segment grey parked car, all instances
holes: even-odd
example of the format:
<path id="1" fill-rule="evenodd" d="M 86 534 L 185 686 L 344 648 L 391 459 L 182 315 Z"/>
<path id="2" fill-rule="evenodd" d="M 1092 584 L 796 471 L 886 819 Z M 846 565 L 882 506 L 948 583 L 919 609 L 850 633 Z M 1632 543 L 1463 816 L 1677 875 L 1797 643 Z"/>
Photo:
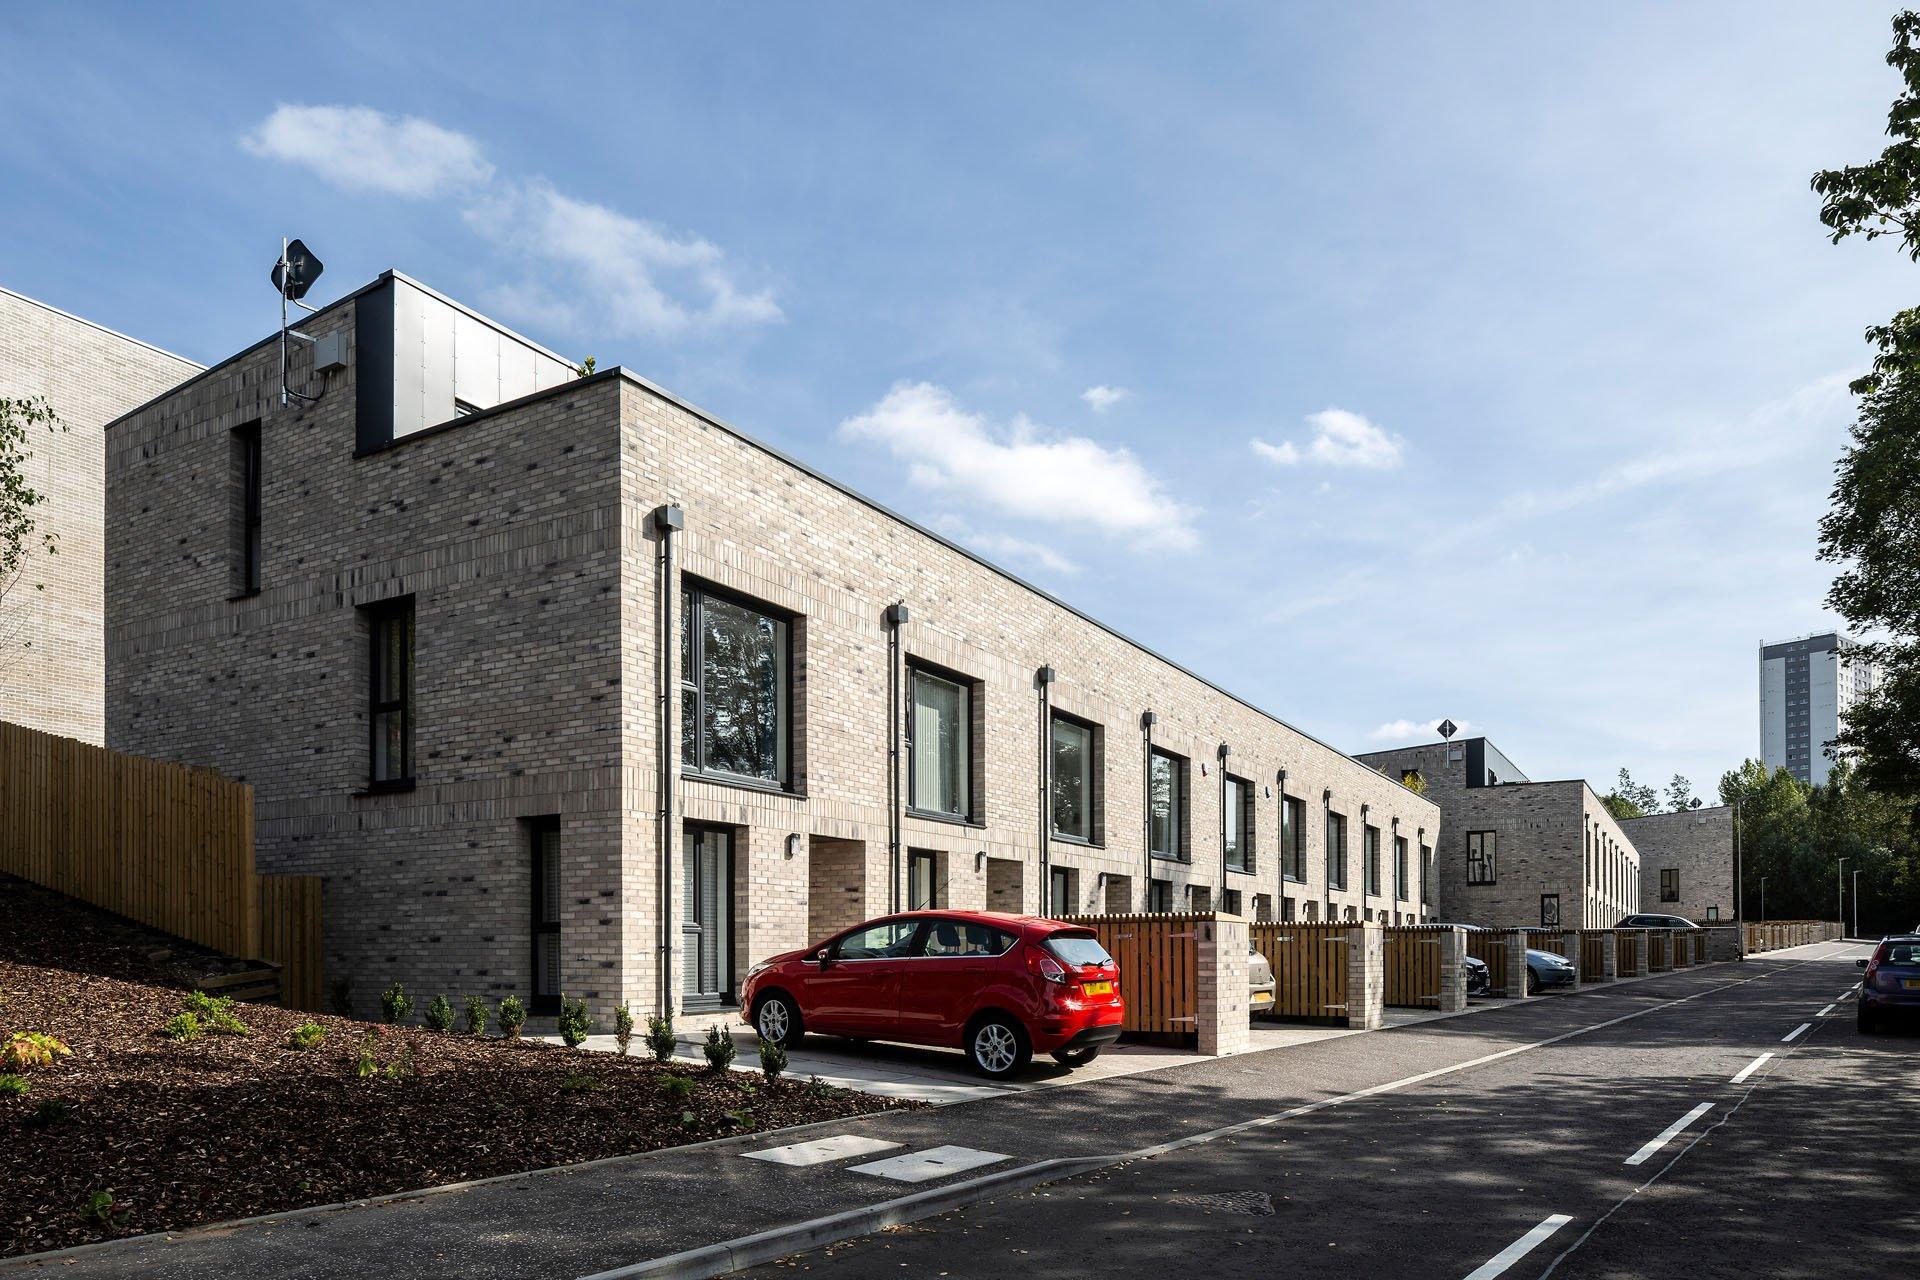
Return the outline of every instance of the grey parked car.
<path id="1" fill-rule="evenodd" d="M 1250 1010 L 1252 1014 L 1270 1013 L 1274 1007 L 1276 988 L 1274 975 L 1269 961 L 1259 950 L 1250 945 L 1249 962 L 1250 986 Z"/>
<path id="2" fill-rule="evenodd" d="M 1694 929 L 1698 927 L 1695 923 L 1681 916 L 1653 913 L 1643 913 L 1625 916 L 1616 927 L 1634 929 L 1644 928 L 1663 929 Z"/>

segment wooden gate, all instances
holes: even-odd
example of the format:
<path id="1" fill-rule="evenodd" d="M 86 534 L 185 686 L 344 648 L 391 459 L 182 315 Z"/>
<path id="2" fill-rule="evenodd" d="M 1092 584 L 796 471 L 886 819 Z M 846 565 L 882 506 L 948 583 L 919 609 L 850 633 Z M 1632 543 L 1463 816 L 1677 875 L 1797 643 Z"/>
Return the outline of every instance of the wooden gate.
<path id="1" fill-rule="evenodd" d="M 1444 942 L 1452 929 L 1445 926 L 1389 926 L 1383 930 L 1384 1000 L 1385 1005 L 1404 1007 L 1440 1007 Z"/>
<path id="2" fill-rule="evenodd" d="M 1646 934 L 1648 941 L 1649 971 L 1655 973 L 1672 971 L 1673 966 L 1673 934 L 1672 930 L 1650 929 Z"/>
<path id="3" fill-rule="evenodd" d="M 1508 935 L 1500 931 L 1470 931 L 1466 933 L 1468 954 L 1483 961 L 1488 966 L 1490 983 L 1489 994 L 1499 997 L 1509 996 L 1507 977 Z"/>
<path id="4" fill-rule="evenodd" d="M 1203 922 L 1211 923 L 1215 915 L 1209 913 L 1099 915 L 1063 917 L 1067 922 L 1091 929 L 1120 968 L 1120 990 L 1125 1006 L 1123 1029 L 1131 1033 L 1197 1035 L 1198 991 L 1198 956 L 1196 935 Z"/>
<path id="5" fill-rule="evenodd" d="M 1311 1018 L 1345 1018 L 1347 1014 L 1349 929 L 1354 927 L 1344 922 L 1262 922 L 1252 923 L 1250 931 L 1253 946 L 1266 957 L 1274 972 L 1276 990 L 1273 1013 L 1280 1016 Z"/>
<path id="6" fill-rule="evenodd" d="M 259 877 L 261 936 L 261 957 L 280 967 L 280 1000 L 285 1007 L 310 1011 L 321 1010 L 323 962 L 321 930 L 322 878 L 316 875 L 271 875 Z"/>
<path id="7" fill-rule="evenodd" d="M 1605 951 L 1608 937 L 1612 935 L 1610 930 L 1586 930 L 1581 932 L 1581 955 L 1580 962 L 1582 982 L 1596 982 L 1605 979 Z"/>

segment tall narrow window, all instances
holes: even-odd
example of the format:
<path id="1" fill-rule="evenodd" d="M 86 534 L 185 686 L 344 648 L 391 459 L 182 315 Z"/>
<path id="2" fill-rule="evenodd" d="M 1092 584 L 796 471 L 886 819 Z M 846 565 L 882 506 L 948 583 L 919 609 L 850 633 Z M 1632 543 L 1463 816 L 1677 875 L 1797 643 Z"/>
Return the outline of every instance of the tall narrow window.
<path id="1" fill-rule="evenodd" d="M 915 667 L 910 671 L 911 705 L 909 728 L 909 807 L 927 814 L 964 819 L 971 819 L 971 690 L 968 686 Z"/>
<path id="2" fill-rule="evenodd" d="M 1156 749 L 1151 751 L 1149 759 L 1149 843 L 1152 856 L 1174 859 L 1186 859 L 1184 842 L 1186 786 L 1186 761 L 1182 758 Z"/>
<path id="3" fill-rule="evenodd" d="M 1497 882 L 1496 833 L 1492 831 L 1473 831 L 1467 833 L 1467 883 L 1472 885 L 1493 884 Z"/>
<path id="4" fill-rule="evenodd" d="M 1369 896 L 1381 896 L 1381 833 L 1378 827 L 1367 825 L 1363 828 L 1364 873 L 1364 893 Z"/>
<path id="5" fill-rule="evenodd" d="M 370 634 L 369 701 L 370 748 L 369 782 L 374 787 L 410 785 L 414 775 L 414 736 L 413 727 L 415 634 L 414 599 L 408 596 L 366 608 Z"/>
<path id="6" fill-rule="evenodd" d="M 1680 901 L 1679 880 L 1679 868 L 1663 868 L 1660 873 L 1660 901 L 1665 902 L 1676 902 Z"/>
<path id="7" fill-rule="evenodd" d="M 685 771 L 776 786 L 787 786 L 789 776 L 790 701 L 790 628 L 786 619 L 758 606 L 688 584 L 682 591 L 681 644 L 682 767 Z"/>
<path id="8" fill-rule="evenodd" d="M 1302 882 L 1306 881 L 1306 816 L 1304 800 L 1294 797 L 1284 796 L 1282 806 L 1282 866 L 1285 879 Z"/>
<path id="9" fill-rule="evenodd" d="M 1346 816 L 1330 812 L 1326 816 L 1326 847 L 1327 885 L 1330 890 L 1343 890 L 1347 888 Z"/>
<path id="10" fill-rule="evenodd" d="M 561 993 L 560 948 L 561 870 L 559 816 L 530 819 L 532 936 L 530 1012 L 553 1013 L 558 1012 Z"/>
<path id="11" fill-rule="evenodd" d="M 1434 879 L 1432 847 L 1423 843 L 1420 847 L 1421 892 L 1420 899 L 1423 906 L 1431 906 L 1433 902 L 1433 891 Z"/>
<path id="12" fill-rule="evenodd" d="M 1084 841 L 1094 840 L 1094 730 L 1090 725 L 1055 713 L 1051 724 L 1052 822 L 1056 834 Z"/>
<path id="13" fill-rule="evenodd" d="M 1540 922 L 1542 927 L 1553 928 L 1560 927 L 1561 921 L 1559 894 L 1541 894 Z"/>
<path id="14" fill-rule="evenodd" d="M 233 590 L 235 595 L 250 595 L 260 591 L 262 583 L 262 442 L 260 422 L 256 421 L 234 429 L 230 439 L 230 456 L 233 485 L 233 513 L 234 561 Z"/>
<path id="15" fill-rule="evenodd" d="M 1171 912 L 1173 908 L 1173 887 L 1170 881 L 1162 879 L 1153 879 L 1149 881 L 1147 911 L 1154 913 L 1162 913 Z"/>
<path id="16" fill-rule="evenodd" d="M 1253 869 L 1250 813 L 1252 788 L 1244 779 L 1226 776 L 1223 785 L 1223 847 L 1226 867 L 1231 870 L 1249 872 Z"/>
<path id="17" fill-rule="evenodd" d="M 1396 835 L 1394 839 L 1394 870 L 1395 900 L 1403 902 L 1409 900 L 1409 866 L 1408 862 L 1409 848 L 1407 838 Z"/>
<path id="18" fill-rule="evenodd" d="M 925 850 L 909 850 L 908 872 L 909 910 L 939 909 L 945 906 L 936 853 Z"/>

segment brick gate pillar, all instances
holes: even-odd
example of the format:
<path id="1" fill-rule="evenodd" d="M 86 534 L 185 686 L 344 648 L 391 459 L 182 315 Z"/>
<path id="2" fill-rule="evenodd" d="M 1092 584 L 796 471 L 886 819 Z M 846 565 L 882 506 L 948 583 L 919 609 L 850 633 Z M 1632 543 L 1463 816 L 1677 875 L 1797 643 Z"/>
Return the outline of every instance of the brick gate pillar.
<path id="1" fill-rule="evenodd" d="M 1195 920 L 1198 989 L 1196 1017 L 1199 1053 L 1221 1055 L 1243 1051 L 1249 1047 L 1249 925 L 1242 917 L 1222 914 Z"/>
<path id="2" fill-rule="evenodd" d="M 1439 1011 L 1444 1012 L 1461 1012 L 1468 1006 L 1465 930 L 1458 926 L 1434 931 L 1440 954 L 1440 968 Z"/>
<path id="3" fill-rule="evenodd" d="M 1364 923 L 1348 929 L 1348 961 L 1347 1026 L 1357 1029 L 1375 1029 L 1384 1025 L 1384 972 L 1383 931 L 1377 923 Z"/>
<path id="4" fill-rule="evenodd" d="M 1561 943 L 1562 954 L 1574 965 L 1575 975 L 1573 987 L 1577 990 L 1585 980 L 1582 971 L 1582 945 L 1583 933 L 1578 930 L 1567 930 L 1562 932 Z"/>
<path id="5" fill-rule="evenodd" d="M 1529 939 L 1528 930 L 1511 930 L 1506 932 L 1505 963 L 1505 979 L 1506 993 L 1509 998 L 1526 998 L 1529 972 L 1526 961 Z"/>
<path id="6" fill-rule="evenodd" d="M 1602 961 L 1602 976 L 1604 981 L 1614 981 L 1620 976 L 1619 953 L 1620 934 L 1610 930 L 1602 933 L 1603 956 Z"/>

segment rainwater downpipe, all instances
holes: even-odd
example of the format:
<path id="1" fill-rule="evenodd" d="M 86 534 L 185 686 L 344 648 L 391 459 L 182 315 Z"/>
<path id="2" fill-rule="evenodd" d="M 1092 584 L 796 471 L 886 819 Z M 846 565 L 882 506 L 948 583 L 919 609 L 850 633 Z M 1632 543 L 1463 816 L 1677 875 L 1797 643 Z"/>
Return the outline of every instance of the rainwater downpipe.
<path id="1" fill-rule="evenodd" d="M 906 717 L 902 660 L 901 628 L 910 621 L 910 611 L 904 602 L 897 602 L 886 609 L 884 619 L 888 632 L 888 712 L 889 728 L 888 773 L 889 912 L 899 912 L 902 903 L 901 876 L 903 818 L 902 813 L 903 789 L 901 782 L 902 731 Z"/>
<path id="2" fill-rule="evenodd" d="M 1229 745 L 1222 743 L 1218 749 L 1219 794 L 1220 826 L 1218 843 L 1220 851 L 1219 893 L 1213 905 L 1216 912 L 1223 909 L 1228 882 L 1228 868 L 1226 838 L 1228 823 L 1228 807 L 1227 768 L 1231 750 Z"/>
<path id="3" fill-rule="evenodd" d="M 1143 849 L 1144 862 L 1143 893 L 1143 909 L 1151 910 L 1154 867 L 1152 844 L 1152 761 L 1153 729 L 1158 720 L 1156 714 L 1150 709 L 1142 714 L 1140 723 L 1143 737 Z"/>
<path id="4" fill-rule="evenodd" d="M 1052 754 L 1050 748 L 1051 707 L 1050 690 L 1057 674 L 1049 664 L 1037 668 L 1035 679 L 1037 688 L 1040 724 L 1039 741 L 1039 824 L 1039 899 L 1041 916 L 1048 917 L 1052 912 L 1050 862 L 1050 804 L 1052 776 Z"/>
<path id="5" fill-rule="evenodd" d="M 673 841 L 673 752 L 676 739 L 671 726 L 671 700 L 675 681 L 674 586 L 673 533 L 684 528 L 684 513 L 677 505 L 664 505 L 654 510 L 651 517 L 658 544 L 656 589 L 659 615 L 657 665 L 657 872 L 656 949 L 659 980 L 658 1005 L 661 1017 L 673 1017 L 673 959 L 671 921 Z"/>

